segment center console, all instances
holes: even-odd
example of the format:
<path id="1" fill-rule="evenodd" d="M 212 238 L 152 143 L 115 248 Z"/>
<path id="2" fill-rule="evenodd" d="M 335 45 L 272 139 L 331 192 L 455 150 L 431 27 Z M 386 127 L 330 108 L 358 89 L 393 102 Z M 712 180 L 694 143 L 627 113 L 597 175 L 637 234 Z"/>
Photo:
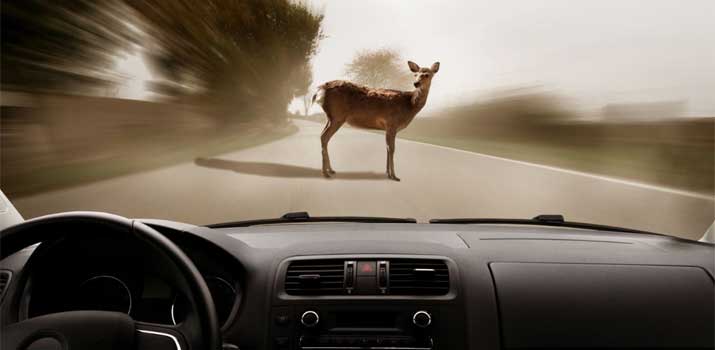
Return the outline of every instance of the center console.
<path id="1" fill-rule="evenodd" d="M 276 281 L 276 294 L 271 311 L 270 342 L 273 349 L 287 350 L 292 349 L 385 349 L 422 350 L 463 348 L 464 333 L 463 310 L 458 303 L 456 264 L 444 257 L 366 256 L 329 256 L 325 257 L 305 257 L 289 259 L 281 263 Z"/>

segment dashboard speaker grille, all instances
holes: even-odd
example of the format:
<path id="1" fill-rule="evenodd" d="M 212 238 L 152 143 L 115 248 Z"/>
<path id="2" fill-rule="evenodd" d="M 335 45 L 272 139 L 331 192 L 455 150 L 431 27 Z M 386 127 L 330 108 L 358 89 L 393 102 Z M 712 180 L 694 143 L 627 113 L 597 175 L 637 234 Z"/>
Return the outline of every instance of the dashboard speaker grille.
<path id="1" fill-rule="evenodd" d="M 389 274 L 390 278 L 389 287 L 389 294 L 394 295 L 443 295 L 448 293 L 450 288 L 449 274 L 449 270 L 447 265 L 444 261 L 435 259 L 390 259 Z"/>
<path id="2" fill-rule="evenodd" d="M 285 284 L 285 290 L 287 294 L 294 295 L 337 295 L 344 294 L 345 290 L 343 286 L 344 280 L 344 260 L 329 259 L 327 260 L 300 260 L 291 262 L 287 270 Z"/>

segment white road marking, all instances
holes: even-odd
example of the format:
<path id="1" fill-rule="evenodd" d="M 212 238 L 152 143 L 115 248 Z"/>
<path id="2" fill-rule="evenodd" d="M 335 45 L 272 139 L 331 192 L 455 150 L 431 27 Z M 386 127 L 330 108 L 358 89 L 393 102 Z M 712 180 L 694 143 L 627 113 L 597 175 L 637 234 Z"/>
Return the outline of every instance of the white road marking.
<path id="1" fill-rule="evenodd" d="M 695 192 L 660 186 L 620 178 L 594 174 L 563 168 L 507 158 L 476 152 L 445 146 L 432 144 L 408 139 L 400 139 L 400 140 L 444 149 L 476 155 L 492 159 L 499 160 L 524 165 L 581 176 L 583 176 L 599 180 L 608 181 L 631 186 L 685 196 L 712 201 L 715 201 L 715 196 Z"/>

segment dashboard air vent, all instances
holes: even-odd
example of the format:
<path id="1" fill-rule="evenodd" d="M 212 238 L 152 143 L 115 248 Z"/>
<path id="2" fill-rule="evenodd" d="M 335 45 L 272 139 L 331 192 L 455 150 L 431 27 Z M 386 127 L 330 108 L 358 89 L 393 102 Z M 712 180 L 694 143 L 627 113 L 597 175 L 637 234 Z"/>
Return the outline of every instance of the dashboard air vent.
<path id="1" fill-rule="evenodd" d="M 11 272 L 6 270 L 0 270 L 0 302 L 1 302 L 4 296 L 6 289 L 9 284 L 11 277 Z"/>
<path id="2" fill-rule="evenodd" d="M 389 271 L 390 279 L 389 294 L 394 295 L 443 295 L 448 293 L 450 288 L 449 273 L 448 267 L 444 261 L 433 259 L 390 259 Z"/>
<path id="3" fill-rule="evenodd" d="M 285 284 L 285 290 L 287 294 L 294 295 L 337 295 L 344 294 L 344 260 L 339 260 L 330 259 L 328 260 L 300 260 L 291 262 L 287 270 Z"/>

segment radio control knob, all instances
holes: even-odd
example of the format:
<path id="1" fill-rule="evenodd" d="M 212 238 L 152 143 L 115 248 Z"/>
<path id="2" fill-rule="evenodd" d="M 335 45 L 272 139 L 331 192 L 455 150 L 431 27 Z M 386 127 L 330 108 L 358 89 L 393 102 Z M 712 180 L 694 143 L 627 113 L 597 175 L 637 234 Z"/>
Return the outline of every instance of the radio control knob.
<path id="1" fill-rule="evenodd" d="M 310 310 L 309 311 L 305 311 L 302 315 L 300 319 L 301 324 L 305 326 L 306 327 L 312 327 L 316 326 L 319 322 L 319 316 L 317 312 Z"/>
<path id="2" fill-rule="evenodd" d="M 422 328 L 426 328 L 427 327 L 431 324 L 432 320 L 431 315 L 426 311 L 421 310 L 414 313 L 413 318 L 413 324 L 418 327 Z"/>

